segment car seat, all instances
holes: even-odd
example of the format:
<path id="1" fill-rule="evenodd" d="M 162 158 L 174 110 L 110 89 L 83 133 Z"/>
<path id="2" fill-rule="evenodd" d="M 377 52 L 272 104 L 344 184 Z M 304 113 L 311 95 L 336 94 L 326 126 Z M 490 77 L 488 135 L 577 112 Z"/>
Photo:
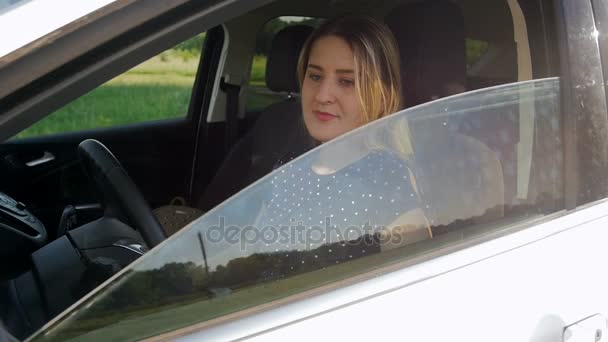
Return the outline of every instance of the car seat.
<path id="1" fill-rule="evenodd" d="M 285 100 L 271 105 L 263 110 L 250 130 L 230 151 L 202 196 L 195 203 L 197 207 L 205 211 L 212 208 L 247 186 L 270 172 L 278 161 L 291 150 L 305 150 L 308 146 L 303 146 L 301 142 L 306 142 L 306 132 L 301 117 L 301 109 L 297 96 L 292 96 L 299 92 L 299 83 L 296 76 L 297 63 L 300 51 L 306 40 L 312 32 L 313 28 L 305 25 L 293 25 L 285 28 L 278 32 L 273 38 L 270 51 L 268 55 L 265 78 L 267 87 L 274 92 L 286 92 L 292 95 Z"/>
<path id="2" fill-rule="evenodd" d="M 433 227 L 433 234 L 437 235 L 453 229 L 459 222 L 478 223 L 503 217 L 504 207 L 504 183 L 501 163 L 494 152 L 478 139 L 460 133 L 450 125 L 446 125 L 443 117 L 423 117 L 409 122 L 413 147 L 415 152 L 414 163 L 423 200 L 428 206 L 426 213 Z M 466 58 L 464 18 L 458 5 L 448 1 L 438 0 L 408 4 L 392 9 L 386 19 L 387 24 L 394 34 L 399 46 L 402 72 L 402 88 L 405 105 L 410 107 L 466 91 Z"/>

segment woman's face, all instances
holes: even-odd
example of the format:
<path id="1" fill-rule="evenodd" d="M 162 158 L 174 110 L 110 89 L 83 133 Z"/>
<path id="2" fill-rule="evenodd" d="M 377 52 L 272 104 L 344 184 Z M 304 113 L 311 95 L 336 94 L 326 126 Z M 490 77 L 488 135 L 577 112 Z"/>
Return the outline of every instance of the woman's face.
<path id="1" fill-rule="evenodd" d="M 363 117 L 355 89 L 354 58 L 351 48 L 344 39 L 334 36 L 324 36 L 315 41 L 312 46 L 302 87 L 302 106 L 304 122 L 310 135 L 317 141 L 326 142 L 364 124 Z"/>

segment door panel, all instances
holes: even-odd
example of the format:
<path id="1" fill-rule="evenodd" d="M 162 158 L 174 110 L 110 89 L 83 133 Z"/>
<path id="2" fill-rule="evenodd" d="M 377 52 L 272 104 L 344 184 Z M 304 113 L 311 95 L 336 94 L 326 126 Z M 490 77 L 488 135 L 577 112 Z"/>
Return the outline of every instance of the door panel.
<path id="1" fill-rule="evenodd" d="M 78 161 L 77 147 L 80 142 L 89 138 L 97 139 L 106 145 L 115 155 L 132 178 L 152 208 L 168 203 L 175 196 L 186 196 L 191 172 L 194 141 L 194 129 L 190 120 L 180 119 L 154 122 L 115 128 L 58 135 L 20 140 L 0 145 L 0 174 L 5 175 L 0 181 L 0 189 L 30 206 L 46 225 L 57 223 L 62 209 L 67 205 L 85 204 L 98 202 L 96 190 L 92 188 Z M 27 162 L 43 156 L 45 152 L 52 154 L 53 160 L 37 165 L 27 166 Z"/>
<path id="2" fill-rule="evenodd" d="M 608 223 L 608 203 L 604 202 L 594 206 L 498 239 L 408 268 L 278 309 L 207 330 L 182 339 L 186 341 L 201 339 L 231 339 L 248 338 L 258 341 L 282 341 L 304 336 L 311 340 L 320 339 L 387 340 L 436 341 L 561 341 L 566 327 L 597 314 L 607 317 L 608 311 L 608 300 L 604 294 L 608 284 L 600 261 L 608 259 L 608 232 L 605 228 Z"/>

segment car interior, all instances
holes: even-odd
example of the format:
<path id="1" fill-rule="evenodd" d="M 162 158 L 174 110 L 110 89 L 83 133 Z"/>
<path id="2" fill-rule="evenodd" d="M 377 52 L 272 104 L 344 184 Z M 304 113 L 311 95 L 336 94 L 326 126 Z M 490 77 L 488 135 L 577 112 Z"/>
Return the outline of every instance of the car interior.
<path id="1" fill-rule="evenodd" d="M 394 0 L 386 1 L 342 0 L 298 2 L 279 0 L 228 20 L 220 26 L 203 28 L 207 34 L 186 118 L 12 140 L 0 145 L 0 210 L 0 255 L 11 262 L 0 263 L 0 320 L 17 339 L 27 337 L 120 270 L 176 232 L 165 227 L 151 209 L 169 205 L 174 198 L 183 198 L 183 205 L 205 213 L 272 171 L 278 162 L 288 162 L 311 148 L 300 120 L 299 87 L 295 72 L 299 51 L 315 27 L 296 18 L 322 19 L 345 14 L 371 14 L 384 20 L 394 34 L 399 47 L 405 109 L 453 95 L 515 82 L 559 76 L 554 24 L 542 14 L 551 11 L 551 1 L 481 0 Z M 489 110 L 457 129 L 471 155 L 482 156 L 491 169 L 481 176 L 485 189 L 479 201 L 493 203 L 484 209 L 461 207 L 462 218 L 437 215 L 447 222 L 471 218 L 480 223 L 545 211 L 554 211 L 560 201 L 560 191 L 551 188 L 551 196 L 538 200 L 546 191 L 542 176 L 542 160 L 515 172 L 510 167 L 526 162 L 517 149 L 528 148 L 531 155 L 544 152 L 535 144 L 524 145 L 532 138 L 522 136 L 527 116 L 508 117 L 501 112 Z M 265 68 L 265 86 L 278 100 L 262 109 L 247 109 L 246 98 L 255 89 L 249 85 L 257 35 L 269 21 L 279 17 L 292 19 L 272 38 Z M 479 174 L 471 173 L 466 166 L 446 154 L 442 166 L 461 175 L 460 183 L 478 182 Z M 426 184 L 430 201 L 454 203 L 460 195 L 443 193 L 438 185 Z M 449 225 L 435 228 L 436 236 L 454 229 Z M 123 61 L 123 71 L 140 61 Z M 436 171 L 437 183 L 450 181 Z M 528 194 L 520 197 L 523 183 Z"/>

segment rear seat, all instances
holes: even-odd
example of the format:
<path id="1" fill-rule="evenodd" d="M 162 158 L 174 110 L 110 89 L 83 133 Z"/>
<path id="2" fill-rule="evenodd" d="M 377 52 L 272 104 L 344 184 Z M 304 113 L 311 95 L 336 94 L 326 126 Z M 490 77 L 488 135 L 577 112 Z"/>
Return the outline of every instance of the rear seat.
<path id="1" fill-rule="evenodd" d="M 398 43 L 401 61 L 401 72 L 402 94 L 407 108 L 411 107 L 440 98 L 465 91 L 466 81 L 466 54 L 464 24 L 464 19 L 458 6 L 448 1 L 440 0 L 403 5 L 391 10 L 385 21 L 393 33 Z"/>

